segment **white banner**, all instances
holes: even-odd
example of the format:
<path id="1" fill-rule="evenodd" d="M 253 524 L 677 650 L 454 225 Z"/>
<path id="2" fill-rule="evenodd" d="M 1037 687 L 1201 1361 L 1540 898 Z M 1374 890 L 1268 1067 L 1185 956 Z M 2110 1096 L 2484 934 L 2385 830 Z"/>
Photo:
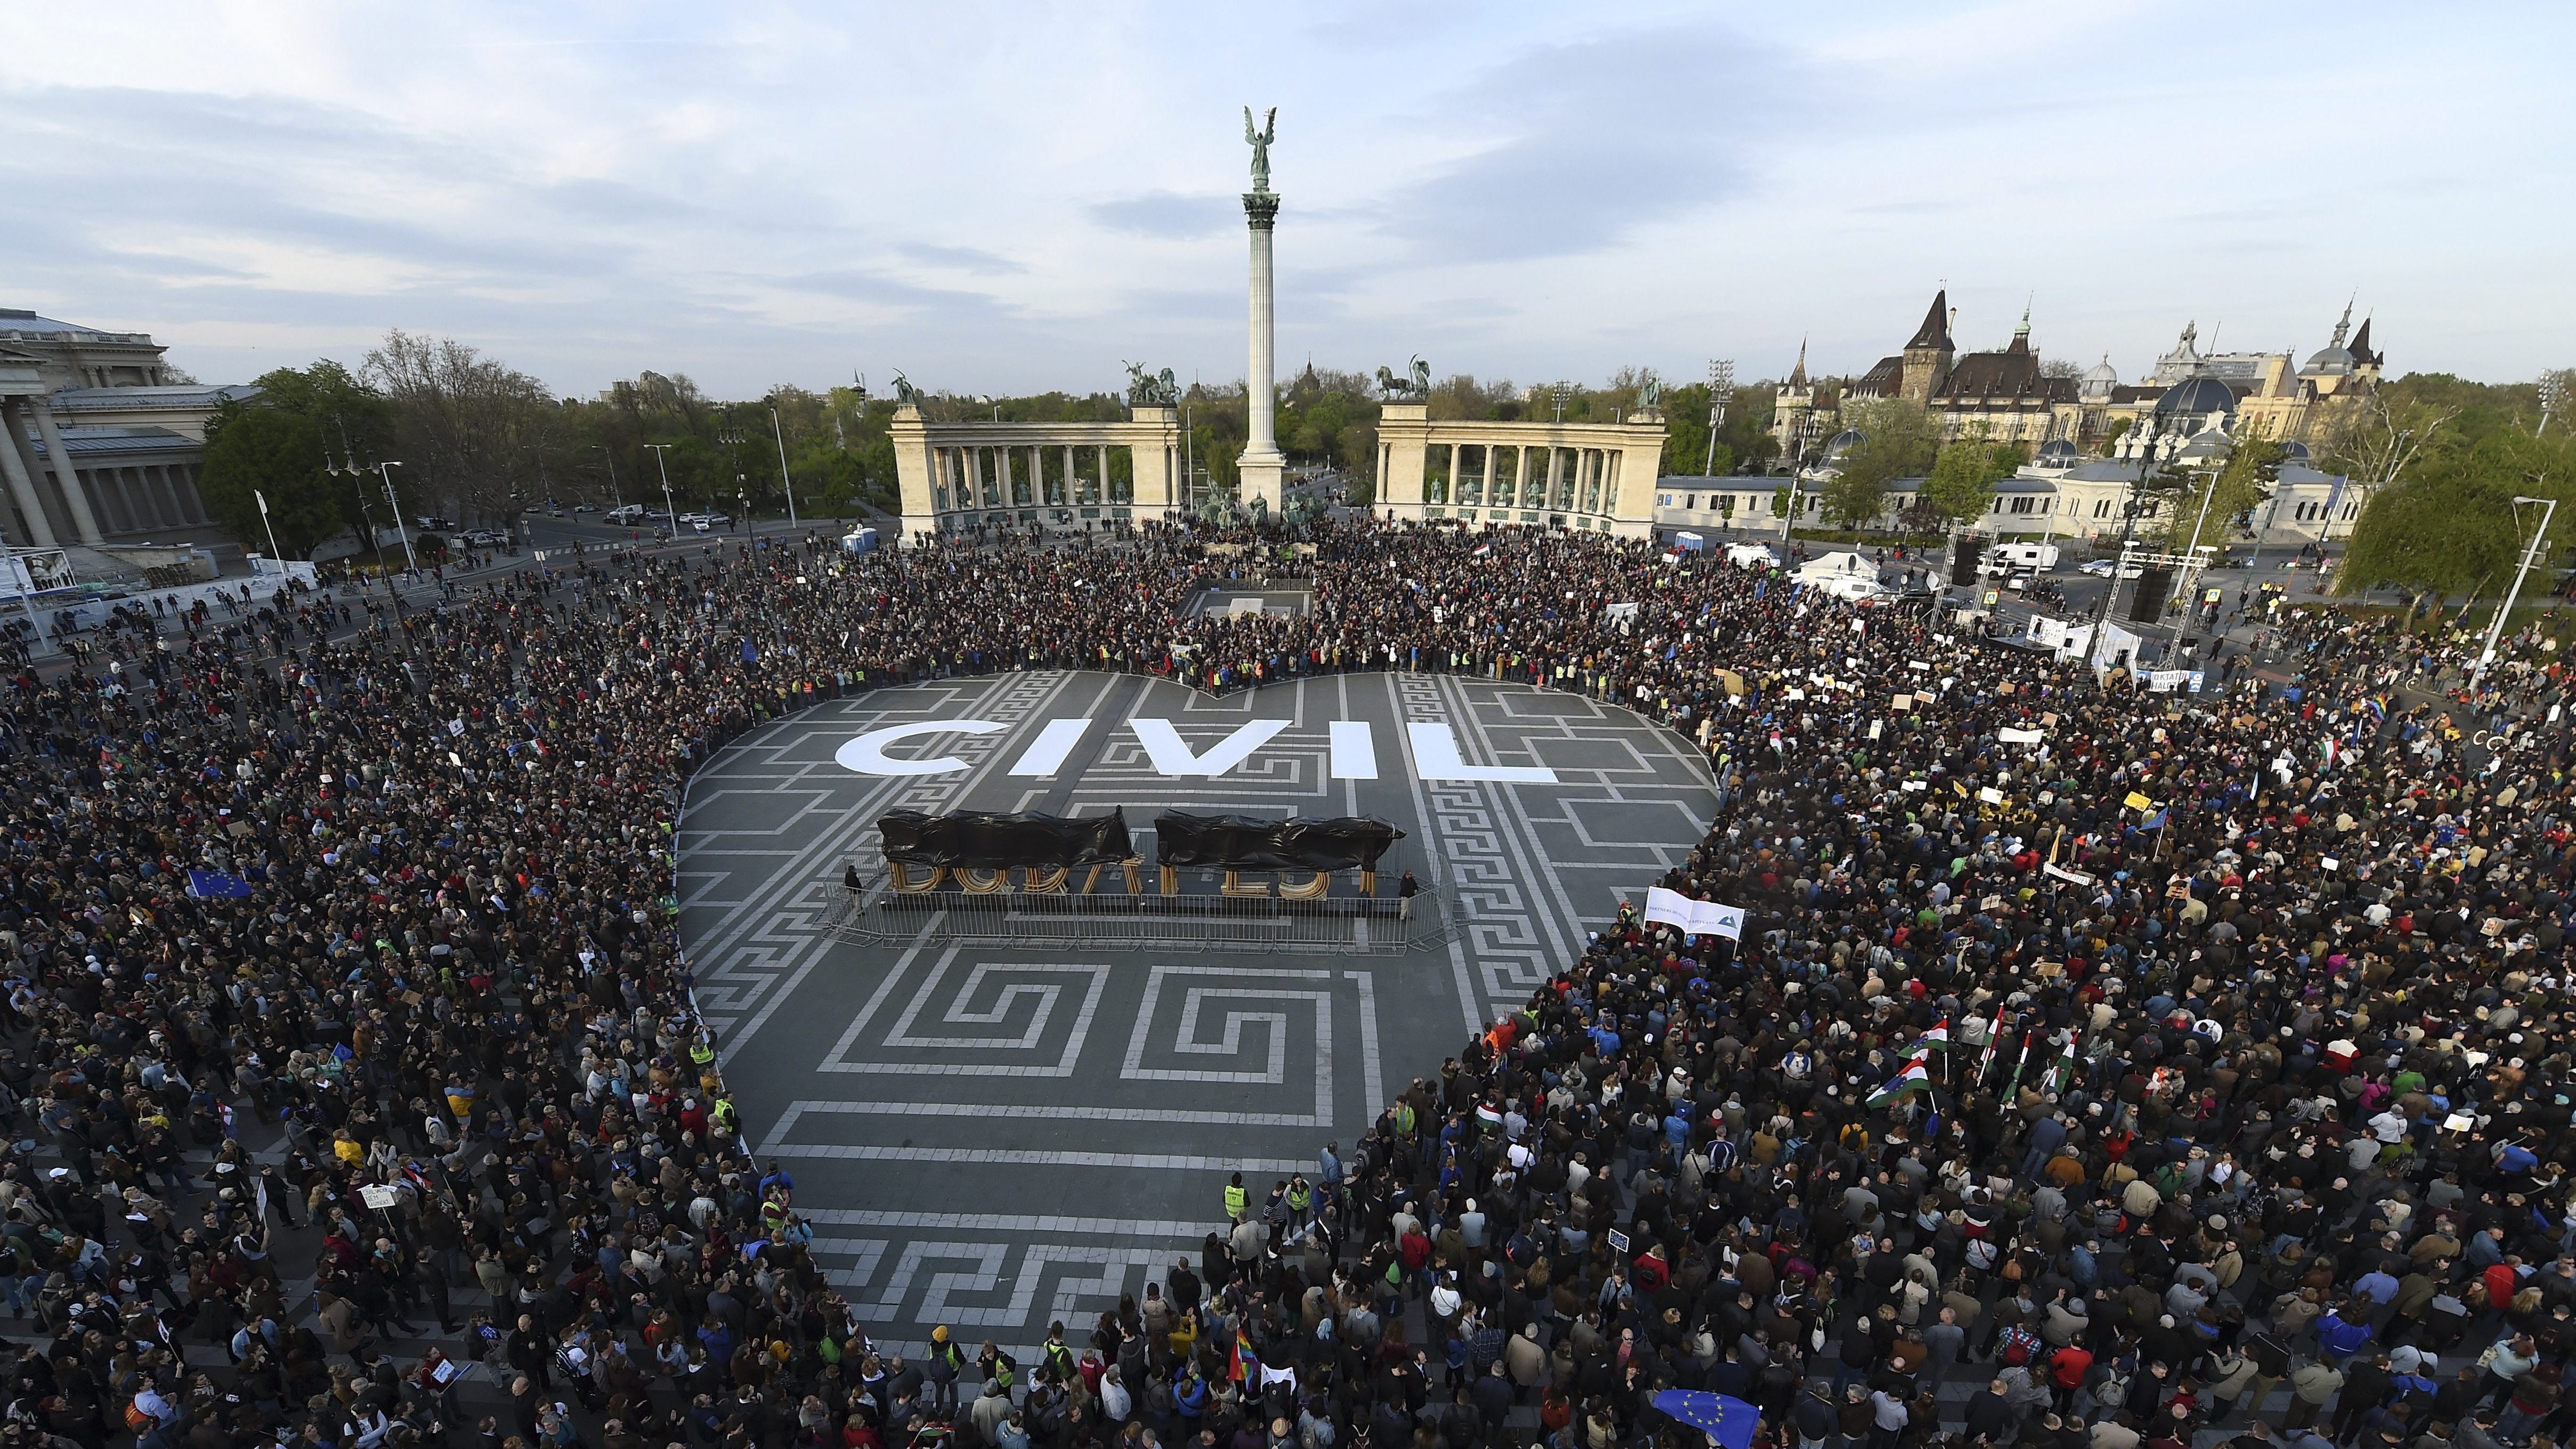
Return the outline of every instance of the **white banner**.
<path id="1" fill-rule="evenodd" d="M 1732 940 L 1740 940 L 1745 914 L 1742 909 L 1713 902 L 1697 901 L 1665 888 L 1649 888 L 1644 918 L 1647 922 L 1671 925 L 1690 935 L 1716 935 Z"/>
<path id="2" fill-rule="evenodd" d="M 1998 731 L 1998 738 L 2002 743 L 2031 744 L 2040 743 L 2046 738 L 2043 730 L 2006 727 Z"/>

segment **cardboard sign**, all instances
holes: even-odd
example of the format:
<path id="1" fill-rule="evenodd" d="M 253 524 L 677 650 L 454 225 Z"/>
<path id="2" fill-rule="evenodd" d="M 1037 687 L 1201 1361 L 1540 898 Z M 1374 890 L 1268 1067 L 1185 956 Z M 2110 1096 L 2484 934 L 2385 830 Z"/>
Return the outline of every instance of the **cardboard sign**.
<path id="1" fill-rule="evenodd" d="M 394 1188 L 383 1185 L 363 1185 L 360 1190 L 361 1199 L 365 1206 L 373 1210 L 386 1210 L 392 1208 L 399 1198 Z"/>
<path id="2" fill-rule="evenodd" d="M 2000 790 L 1990 786 L 1978 788 L 1977 795 L 1980 801 L 1989 804 L 2002 804 L 2005 798 Z"/>
<path id="3" fill-rule="evenodd" d="M 2125 797 L 2123 804 L 2125 808 L 2146 811 L 2154 809 L 2154 801 L 2138 792 L 2132 791 Z"/>
<path id="4" fill-rule="evenodd" d="M 1913 707 L 1914 701 L 1912 694 L 1897 694 L 1891 698 L 1891 708 L 1900 712 L 1910 711 Z"/>

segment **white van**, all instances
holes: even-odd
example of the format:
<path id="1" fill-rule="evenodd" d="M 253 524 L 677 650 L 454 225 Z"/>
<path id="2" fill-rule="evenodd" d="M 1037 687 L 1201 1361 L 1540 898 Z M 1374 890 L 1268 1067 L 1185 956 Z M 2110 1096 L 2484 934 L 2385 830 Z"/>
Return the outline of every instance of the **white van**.
<path id="1" fill-rule="evenodd" d="M 612 524 L 622 526 L 630 526 L 641 523 L 646 515 L 646 510 L 641 504 L 619 506 L 605 514 L 606 521 Z"/>
<path id="2" fill-rule="evenodd" d="M 1989 557 L 2001 561 L 2011 568 L 2043 572 L 2056 568 L 2060 551 L 2054 544 L 2026 543 L 1999 543 L 1991 551 Z"/>
<path id="3" fill-rule="evenodd" d="M 1765 568 L 1776 567 L 1779 561 L 1777 556 L 1769 547 L 1754 543 L 1731 543 L 1725 546 L 1725 558 L 1729 564 L 1740 567 Z"/>

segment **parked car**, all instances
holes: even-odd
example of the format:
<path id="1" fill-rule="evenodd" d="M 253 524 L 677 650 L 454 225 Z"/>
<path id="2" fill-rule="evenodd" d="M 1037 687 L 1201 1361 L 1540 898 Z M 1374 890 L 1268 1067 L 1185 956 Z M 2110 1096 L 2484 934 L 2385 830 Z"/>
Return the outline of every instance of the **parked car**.
<path id="1" fill-rule="evenodd" d="M 613 524 L 629 526 L 640 523 L 647 517 L 647 511 L 643 505 L 623 505 L 612 510 L 606 516 L 606 520 Z"/>

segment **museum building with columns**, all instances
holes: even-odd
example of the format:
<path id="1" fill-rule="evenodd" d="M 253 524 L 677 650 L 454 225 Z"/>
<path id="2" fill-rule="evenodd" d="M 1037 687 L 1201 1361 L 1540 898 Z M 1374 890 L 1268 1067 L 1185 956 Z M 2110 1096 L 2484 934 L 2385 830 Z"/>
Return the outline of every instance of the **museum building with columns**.
<path id="1" fill-rule="evenodd" d="M 165 350 L 147 334 L 110 332 L 49 319 L 26 309 L 0 308 L 0 459 L 0 529 L 13 547 L 38 549 L 202 540 L 217 535 L 197 489 L 207 423 L 227 401 L 245 401 L 258 395 L 254 386 L 204 386 L 180 379 L 164 361 Z"/>

